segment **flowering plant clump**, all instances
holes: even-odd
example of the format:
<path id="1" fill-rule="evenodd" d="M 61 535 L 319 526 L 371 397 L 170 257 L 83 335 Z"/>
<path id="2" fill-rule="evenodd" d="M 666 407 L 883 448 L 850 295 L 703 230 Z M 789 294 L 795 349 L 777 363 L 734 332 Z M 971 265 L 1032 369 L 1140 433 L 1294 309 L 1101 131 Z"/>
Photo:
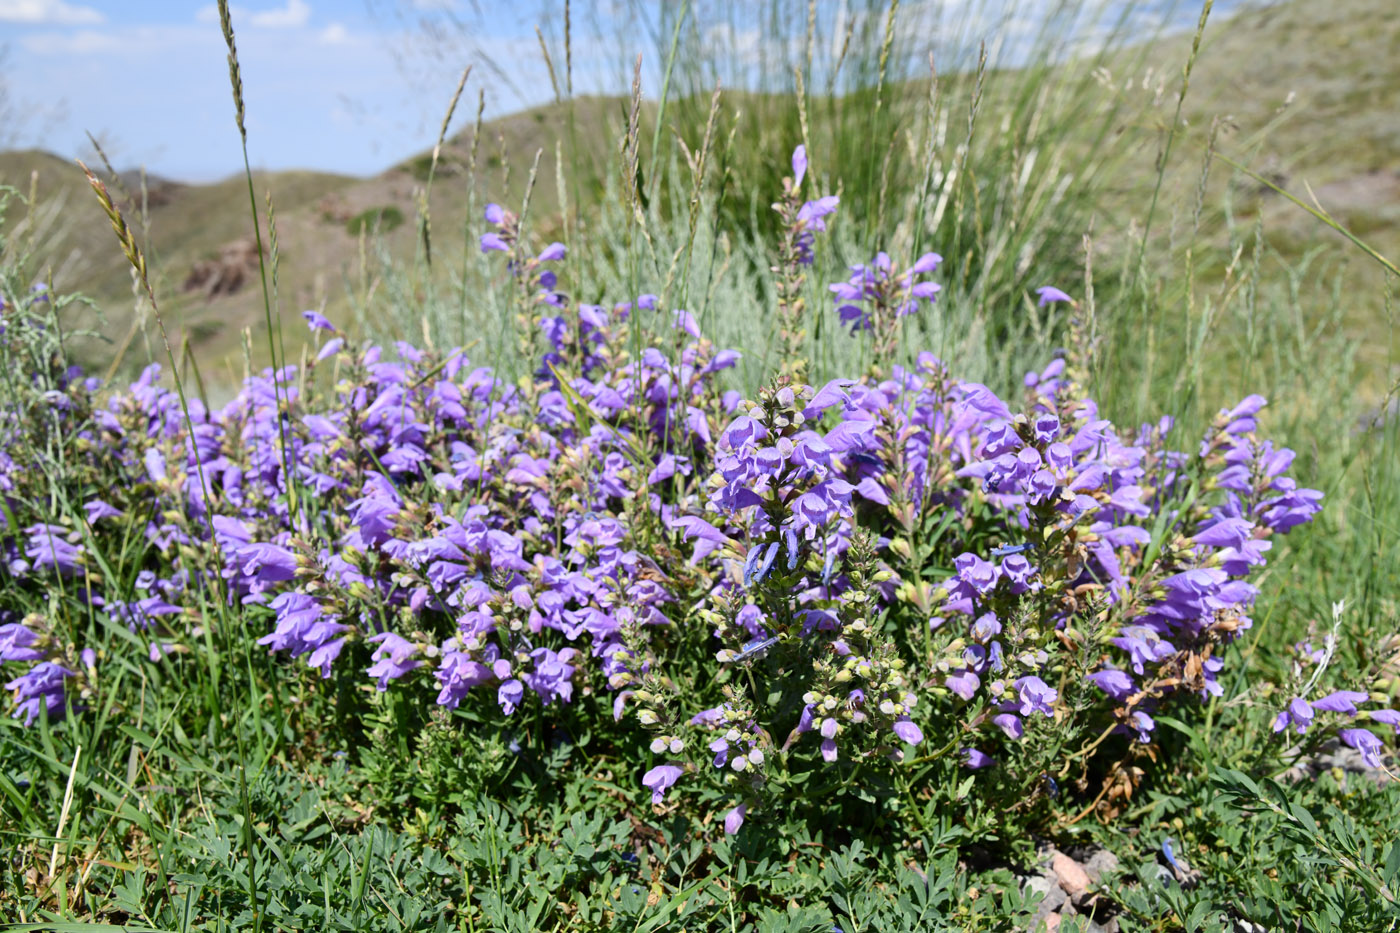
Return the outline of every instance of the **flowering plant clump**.
<path id="1" fill-rule="evenodd" d="M 448 710 L 473 703 L 508 716 L 601 698 L 614 721 L 635 716 L 655 761 L 638 779 L 656 804 L 689 785 L 719 801 L 729 833 L 774 803 L 829 789 L 908 780 L 907 760 L 948 761 L 1028 787 L 1070 786 L 1105 807 L 1140 780 L 1163 711 L 1218 694 L 1231 643 L 1246 629 L 1272 539 L 1314 518 L 1322 499 L 1287 476 L 1294 455 L 1257 436 L 1258 396 L 1224 410 L 1201 440 L 1180 441 L 1171 417 L 1124 432 L 1102 417 L 1069 358 L 1027 375 L 1022 399 L 1005 399 L 925 352 L 913 364 L 810 387 L 798 359 L 748 399 L 725 381 L 739 354 L 714 347 L 684 309 L 662 314 L 654 294 L 607 306 L 575 303 L 549 265 L 565 256 L 561 243 L 532 253 L 515 215 L 491 204 L 481 250 L 504 253 L 532 377 L 513 383 L 463 352 L 357 344 L 316 311 L 304 315 L 320 345 L 305 368 L 260 372 L 219 410 L 161 387 L 155 365 L 125 390 L 109 390 L 69 369 L 33 373 L 33 390 L 4 412 L 0 478 L 6 513 L 0 651 L 17 715 L 30 724 L 78 710 L 103 690 L 101 657 L 85 645 L 80 617 L 129 630 L 154 665 L 204 651 L 223 613 L 241 611 L 266 624 L 257 643 L 319 679 L 350 679 L 377 693 L 401 689 Z M 874 334 L 877 362 L 892 360 L 901 318 L 935 297 L 938 257 L 930 252 L 901 270 L 883 253 L 833 289 L 844 322 Z M 789 350 L 800 346 L 803 272 L 836 199 L 800 200 L 806 153 L 797 151 L 781 204 L 779 315 Z M 1304 689 L 1280 716 L 1280 727 L 1309 728 L 1318 710 L 1354 718 L 1369 695 L 1346 691 L 1315 699 Z M 1361 728 L 1340 736 L 1375 760 L 1381 739 Z M 666 336 L 639 350 L 628 332 L 641 325 Z M 35 593 L 53 594 L 50 614 L 21 611 Z M 4 338 L 14 344 L 26 319 L 13 309 Z M 1396 726 L 1398 713 L 1370 709 L 1370 721 Z M 136 541 L 134 573 L 114 560 Z"/>

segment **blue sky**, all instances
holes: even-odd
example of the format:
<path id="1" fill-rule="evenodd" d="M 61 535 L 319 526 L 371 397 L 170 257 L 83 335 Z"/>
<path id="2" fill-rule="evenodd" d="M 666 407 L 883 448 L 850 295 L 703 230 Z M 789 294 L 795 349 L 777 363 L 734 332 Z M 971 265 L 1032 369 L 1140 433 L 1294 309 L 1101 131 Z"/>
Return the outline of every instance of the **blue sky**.
<path id="1" fill-rule="evenodd" d="M 512 83 L 536 99 L 523 101 L 499 80 L 474 82 L 453 126 L 459 127 L 474 117 L 477 83 L 488 91 L 488 116 L 550 97 L 548 79 L 539 56 L 533 24 L 550 13 L 545 0 L 526 0 L 453 10 L 451 0 L 407 0 L 374 4 L 359 0 L 244 0 L 233 8 L 247 104 L 250 155 L 256 167 L 325 169 L 368 175 L 432 144 L 457 78 L 474 51 L 459 41 L 449 49 L 425 36 L 421 21 L 456 17 L 472 25 L 473 39 L 500 59 L 522 63 Z M 241 166 L 223 43 L 213 2 L 191 0 L 0 0 L 0 44 L 7 48 L 4 77 L 12 107 L 25 117 L 7 145 L 40 146 L 70 157 L 90 150 L 83 131 L 92 130 L 120 167 L 140 164 L 180 180 L 207 180 L 228 175 Z"/>
<path id="2" fill-rule="evenodd" d="M 478 88 L 485 90 L 488 117 L 548 101 L 553 95 L 534 29 L 540 24 L 556 58 L 562 58 L 562 0 L 243 0 L 232 7 L 247 100 L 250 155 L 255 168 L 312 168 L 367 176 L 432 145 L 461 70 L 469 61 L 477 64 L 453 126 L 459 130 L 473 119 Z M 90 154 L 84 131 L 97 135 L 118 167 L 139 166 L 178 180 L 209 181 L 241 169 L 222 35 L 213 0 L 0 0 L 0 86 L 19 119 L 0 126 L 0 146 L 36 146 L 70 157 Z M 652 93 L 661 83 L 655 69 L 667 40 L 655 23 L 663 10 L 675 11 L 673 0 L 573 0 L 575 92 L 626 91 L 635 54 L 648 55 L 644 87 Z M 976 15 L 960 20 L 965 48 L 982 36 L 1026 43 L 1037 25 L 1035 11 L 1053 9 L 1058 0 L 906 0 L 899 15 L 913 35 L 931 34 L 975 6 Z M 697 0 L 697 15 L 711 17 L 700 30 L 701 60 L 727 61 L 741 69 L 724 77 L 727 87 L 744 82 L 744 69 L 775 49 L 745 15 L 763 16 L 767 0 Z M 835 43 L 851 10 L 870 6 L 863 0 L 821 0 L 818 29 Z M 1150 0 L 1142 6 L 1144 23 L 1193 24 L 1196 10 L 1161 11 L 1174 0 Z M 792 55 L 804 24 L 795 23 L 779 54 Z"/>

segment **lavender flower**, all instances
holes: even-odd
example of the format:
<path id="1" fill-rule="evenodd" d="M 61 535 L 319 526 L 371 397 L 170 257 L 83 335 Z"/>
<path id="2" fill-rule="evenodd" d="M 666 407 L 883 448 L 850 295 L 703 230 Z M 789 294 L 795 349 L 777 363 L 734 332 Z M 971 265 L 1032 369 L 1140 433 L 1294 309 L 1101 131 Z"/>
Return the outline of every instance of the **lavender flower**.
<path id="1" fill-rule="evenodd" d="M 25 717 L 25 726 L 31 726 L 39 716 L 42 708 L 51 720 L 60 719 L 65 709 L 65 684 L 68 679 L 77 676 L 75 672 L 54 662 L 44 661 L 35 665 L 28 672 L 5 684 L 5 689 L 15 693 L 16 706 L 11 718 Z"/>
<path id="2" fill-rule="evenodd" d="M 683 773 L 682 769 L 673 765 L 662 765 L 651 768 L 643 777 L 643 785 L 652 791 L 652 801 L 654 805 L 661 803 L 667 790 L 677 782 Z"/>
<path id="3" fill-rule="evenodd" d="M 39 660 L 45 657 L 45 652 L 33 646 L 41 644 L 41 637 L 21 623 L 8 623 L 0 626 L 0 661 L 16 661 Z"/>
<path id="4" fill-rule="evenodd" d="M 1382 766 L 1380 755 L 1382 748 L 1382 744 L 1379 738 L 1373 733 L 1365 729 L 1342 729 L 1338 734 L 1343 743 L 1361 753 L 1364 763 L 1369 767 L 1378 769 Z"/>

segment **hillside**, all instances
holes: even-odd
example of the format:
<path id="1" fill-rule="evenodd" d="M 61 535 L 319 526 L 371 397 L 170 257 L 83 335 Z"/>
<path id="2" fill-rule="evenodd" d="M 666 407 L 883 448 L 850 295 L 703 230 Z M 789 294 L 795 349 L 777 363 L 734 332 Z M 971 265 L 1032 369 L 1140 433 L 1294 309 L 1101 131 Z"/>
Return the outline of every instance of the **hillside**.
<path id="1" fill-rule="evenodd" d="M 1352 0 L 1326 5 L 1298 1 L 1246 11 L 1209 27 L 1184 111 L 1189 127 L 1176 142 L 1166 191 L 1192 192 L 1211 120 L 1221 118 L 1218 147 L 1302 196 L 1309 184 L 1322 205 L 1389 256 L 1400 255 L 1400 95 L 1400 28 L 1384 0 Z M 250 238 L 248 192 L 241 175 L 210 185 L 157 184 L 150 192 L 145 225 L 137 202 L 124 208 L 147 249 L 168 325 L 188 338 L 209 379 L 229 385 L 241 375 L 242 330 L 252 327 L 256 349 L 264 313 Z M 275 203 L 279 241 L 279 307 L 289 319 L 303 308 L 323 306 L 349 320 L 352 293 L 369 294 L 381 256 L 409 258 L 417 247 L 415 211 L 429 156 L 425 153 L 367 179 L 306 172 L 259 173 L 254 179 L 261 211 L 269 190 Z M 432 192 L 431 214 L 437 252 L 459 257 L 464 235 L 479 232 L 467 208 L 488 198 L 518 204 L 535 151 L 542 151 L 533 209 L 547 230 L 559 213 L 555 151 L 575 153 L 564 173 L 569 196 L 589 203 L 624 127 L 625 103 L 617 98 L 581 98 L 493 120 L 482 127 L 474 200 L 466 190 L 473 129 L 458 131 L 445 146 Z M 47 153 L 0 153 L 0 182 L 26 191 L 36 171 L 39 195 L 51 215 L 34 245 L 59 286 L 91 295 L 106 316 L 80 322 L 101 331 L 106 341 L 84 344 L 84 356 L 104 366 L 132 326 L 131 276 L 76 165 Z M 1172 37 L 1102 70 L 1099 87 L 1121 105 L 1122 123 L 1112 144 L 1125 150 L 1100 206 L 1100 231 L 1125 230 L 1150 198 L 1163 131 L 1172 114 L 1190 37 Z M 1295 207 L 1216 163 L 1210 193 L 1228 196 L 1238 224 L 1263 211 L 1270 243 L 1290 258 L 1340 241 Z M 346 224 L 359 214 L 397 208 L 403 225 L 362 242 Z M 1359 337 L 1386 335 L 1382 309 L 1360 304 L 1349 311 L 1348 326 Z M 1190 197 L 1164 201 L 1158 224 L 1189 223 Z M 1362 294 L 1380 295 L 1376 270 L 1353 260 L 1347 274 L 1360 276 Z M 925 91 L 914 85 L 892 96 L 897 106 L 918 107 Z M 1320 277 L 1335 273 L 1337 254 L 1324 251 L 1312 266 Z M 124 364 L 128 368 L 147 358 L 138 338 Z M 138 203 L 137 175 L 125 172 L 123 181 Z M 750 120 L 764 120 L 765 107 L 749 107 Z M 458 126 L 471 108 L 465 101 L 458 111 Z M 954 75 L 948 93 L 961 93 Z M 727 112 L 740 109 L 731 94 Z"/>

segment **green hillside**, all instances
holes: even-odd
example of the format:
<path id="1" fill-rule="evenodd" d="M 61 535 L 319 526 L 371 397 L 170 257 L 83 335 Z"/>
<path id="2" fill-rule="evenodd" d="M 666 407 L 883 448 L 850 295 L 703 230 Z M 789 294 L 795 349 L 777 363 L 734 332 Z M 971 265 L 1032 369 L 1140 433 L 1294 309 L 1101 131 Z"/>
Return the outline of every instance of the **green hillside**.
<path id="1" fill-rule="evenodd" d="M 1325 5 L 1298 1 L 1240 13 L 1207 29 L 1183 111 L 1186 126 L 1176 139 L 1154 225 L 1163 230 L 1194 222 L 1194 194 L 1213 120 L 1217 149 L 1306 199 L 1309 188 L 1323 207 L 1387 255 L 1400 255 L 1400 93 L 1400 20 L 1385 14 L 1385 0 L 1355 0 Z M 537 151 L 540 157 L 532 208 L 540 231 L 559 230 L 560 191 L 585 216 L 603 194 L 625 128 L 627 101 L 617 98 L 580 98 L 500 118 L 483 125 L 472 172 L 473 127 L 457 131 L 443 148 L 429 207 L 437 253 L 460 258 L 463 241 L 480 230 L 473 213 L 488 199 L 519 204 Z M 423 153 L 368 179 L 304 172 L 258 173 L 254 180 L 259 199 L 273 195 L 279 239 L 278 305 L 285 316 L 322 305 L 348 319 L 353 294 L 373 300 L 381 258 L 404 260 L 420 249 L 416 216 L 431 154 Z M 1111 268 L 1115 234 L 1143 223 L 1191 39 L 1172 36 L 1147 46 L 1130 46 L 1101 62 L 1075 61 L 1043 81 L 1072 89 L 1080 100 L 1064 117 L 1084 122 L 1064 135 L 1060 171 L 1068 176 L 1093 151 L 1104 174 L 1096 180 L 1090 222 Z M 212 185 L 161 184 L 152 191 L 144 224 L 136 190 L 124 209 L 147 249 L 168 323 L 194 350 L 212 381 L 231 385 L 242 373 L 243 328 L 253 328 L 253 347 L 261 347 L 262 297 L 254 275 L 232 293 L 183 288 L 193 269 L 252 233 L 245 181 L 237 176 Z M 105 366 L 134 324 L 128 269 L 76 165 L 43 152 L 0 153 L 0 182 L 28 191 L 33 172 L 42 204 L 35 253 L 49 258 L 57 281 L 90 294 L 106 319 L 84 321 L 106 339 L 83 344 L 83 356 Z M 1316 283 L 1337 273 L 1342 239 L 1263 186 L 1216 160 L 1208 178 L 1206 206 L 1225 204 L 1232 216 L 1206 209 L 1202 228 L 1252 224 L 1262 211 L 1268 242 L 1291 260 L 1312 252 Z M 725 92 L 721 112 L 743 144 L 734 156 L 769 169 L 731 172 L 729 201 L 747 218 L 762 191 L 772 190 L 782 154 L 799 132 L 792 99 Z M 1348 276 L 1368 298 L 1348 308 L 1345 326 L 1381 361 L 1388 334 L 1377 267 L 1355 263 Z M 813 151 L 831 151 L 848 186 L 853 184 L 850 125 L 833 127 L 870 102 L 811 99 Z M 985 130 L 1020 105 L 1027 84 L 989 75 L 979 118 Z M 908 130 L 925 106 L 929 84 L 920 80 L 885 93 L 892 127 Z M 671 102 L 666 129 L 697 146 L 709 97 Z M 963 121 L 975 80 L 969 74 L 940 79 L 952 127 Z M 356 216 L 378 217 L 392 207 L 408 221 L 362 239 L 351 233 Z M 140 333 L 122 363 L 128 370 L 148 358 Z M 651 141 L 654 106 L 644 106 L 642 140 Z M 471 101 L 462 101 L 454 126 L 470 123 Z M 1076 243 L 1082 230 L 1066 231 L 1066 242 Z M 439 261 L 434 275 L 450 278 Z"/>

